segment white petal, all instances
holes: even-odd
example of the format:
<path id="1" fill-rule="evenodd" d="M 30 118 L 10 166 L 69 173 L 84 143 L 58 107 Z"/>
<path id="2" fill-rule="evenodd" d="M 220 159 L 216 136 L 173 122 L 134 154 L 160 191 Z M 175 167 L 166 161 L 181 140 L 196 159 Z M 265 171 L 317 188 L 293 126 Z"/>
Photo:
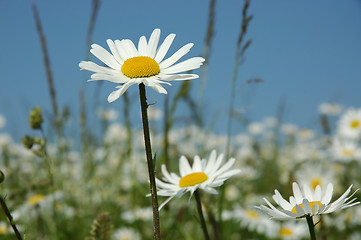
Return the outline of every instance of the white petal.
<path id="1" fill-rule="evenodd" d="M 193 166 L 192 167 L 192 171 L 195 172 L 202 172 L 203 169 L 202 168 L 201 160 L 199 156 L 197 154 L 194 158 Z"/>
<path id="2" fill-rule="evenodd" d="M 215 163 L 212 167 L 210 171 L 207 175 L 212 176 L 218 169 L 222 163 L 223 161 L 223 156 L 225 155 L 221 154 L 217 157 L 217 159 Z"/>
<path id="3" fill-rule="evenodd" d="M 100 66 L 93 62 L 89 61 L 83 61 L 79 63 L 79 68 L 80 66 L 81 70 L 87 70 L 89 71 L 102 73 L 109 74 L 115 74 L 115 75 L 119 73 L 119 71 L 117 70 L 112 69 L 112 68 Z"/>
<path id="4" fill-rule="evenodd" d="M 322 191 L 320 185 L 317 185 L 314 193 L 314 201 L 321 201 L 322 193 Z"/>
<path id="5" fill-rule="evenodd" d="M 304 209 L 299 205 L 298 204 L 294 207 L 296 207 L 296 211 L 298 216 L 302 216 L 305 215 Z"/>
<path id="6" fill-rule="evenodd" d="M 306 214 L 310 214 L 312 213 L 311 210 L 310 202 L 306 199 L 303 199 L 303 204 L 302 202 L 303 208 Z M 314 204 L 317 205 L 319 204 Z"/>
<path id="7" fill-rule="evenodd" d="M 163 42 L 161 46 L 159 48 L 154 59 L 157 63 L 159 63 L 163 60 L 171 45 L 176 35 L 174 34 L 169 34 Z"/>
<path id="8" fill-rule="evenodd" d="M 234 158 L 231 158 L 228 162 L 223 165 L 223 166 L 214 174 L 219 175 L 225 172 L 231 168 L 232 168 L 233 164 L 234 164 L 235 160 Z"/>
<path id="9" fill-rule="evenodd" d="M 314 199 L 313 193 L 312 192 L 310 188 L 309 188 L 305 183 L 303 187 L 305 196 L 309 201 L 313 201 Z"/>
<path id="10" fill-rule="evenodd" d="M 111 51 L 111 53 L 118 62 L 119 64 L 123 64 L 124 61 L 119 54 L 114 42 L 110 39 L 107 39 L 107 43 Z"/>
<path id="11" fill-rule="evenodd" d="M 179 184 L 179 181 L 177 181 L 173 178 L 171 176 L 167 170 L 165 165 L 164 164 L 161 166 L 161 170 L 163 174 L 167 181 L 172 183 L 175 184 Z"/>
<path id="12" fill-rule="evenodd" d="M 147 49 L 148 55 L 149 57 L 154 58 L 155 56 L 156 51 L 158 44 L 160 36 L 160 29 L 154 29 L 154 30 L 151 35 L 149 41 Z"/>
<path id="13" fill-rule="evenodd" d="M 179 168 L 180 172 L 182 178 L 183 177 L 191 173 L 192 173 L 192 168 L 191 168 L 187 159 L 185 156 L 181 156 L 179 164 Z"/>
<path id="14" fill-rule="evenodd" d="M 161 69 L 165 69 L 169 67 L 175 63 L 182 57 L 189 52 L 191 48 L 192 48 L 194 44 L 192 43 L 188 43 L 190 44 L 187 44 L 181 48 L 170 57 L 165 60 L 159 64 L 159 65 Z"/>
<path id="15" fill-rule="evenodd" d="M 138 51 L 135 46 L 133 42 L 131 40 L 127 39 L 124 40 L 124 45 L 127 49 L 129 54 L 133 56 L 134 57 L 139 56 Z"/>
<path id="16" fill-rule="evenodd" d="M 134 57 L 135 56 L 131 55 L 130 50 L 129 52 L 126 46 L 126 42 L 124 38 L 123 40 L 119 41 L 121 40 L 115 40 L 114 42 L 117 48 L 119 54 L 121 58 L 125 61 L 130 58 Z"/>
<path id="17" fill-rule="evenodd" d="M 136 83 L 137 82 L 131 81 L 130 81 L 126 83 L 121 86 L 120 86 L 118 90 L 112 92 L 108 97 L 108 99 L 107 99 L 109 103 L 110 103 L 118 99 L 130 86 Z"/>
<path id="18" fill-rule="evenodd" d="M 202 64 L 204 61 L 205 60 L 201 57 L 194 57 L 177 64 L 165 69 L 161 69 L 160 73 L 165 74 L 173 74 L 188 71 L 199 68 Z"/>
<path id="19" fill-rule="evenodd" d="M 327 205 L 328 204 L 329 204 L 332 198 L 333 192 L 333 184 L 331 183 L 330 182 L 327 186 L 326 192 L 323 197 L 321 201 L 322 203 Z"/>
<path id="20" fill-rule="evenodd" d="M 91 53 L 108 66 L 114 69 L 120 69 L 121 67 L 121 65 L 115 60 L 114 56 L 102 47 L 96 44 L 92 44 L 91 46 L 92 48 L 90 51 Z"/>
<path id="21" fill-rule="evenodd" d="M 91 80 L 88 81 L 91 81 L 104 80 L 116 83 L 120 83 L 121 84 L 126 82 L 130 80 L 128 79 L 123 77 L 119 74 L 118 76 L 112 75 L 101 73 L 95 73 L 91 75 Z"/>
<path id="22" fill-rule="evenodd" d="M 294 197 L 295 197 L 297 204 L 298 204 L 302 203 L 303 197 L 300 189 L 297 183 L 294 182 L 292 186 L 293 188 Z"/>
<path id="23" fill-rule="evenodd" d="M 199 77 L 197 74 L 183 74 L 169 75 L 165 75 L 159 74 L 160 79 L 167 81 L 177 81 L 190 80 L 195 79 Z"/>
<path id="24" fill-rule="evenodd" d="M 160 211 L 171 199 L 175 196 L 172 196 L 170 197 L 159 206 L 158 211 Z"/>
<path id="25" fill-rule="evenodd" d="M 210 187 L 206 187 L 208 188 L 204 188 L 203 190 L 211 194 L 214 194 L 215 195 L 219 193 L 214 189 Z"/>
<path id="26" fill-rule="evenodd" d="M 275 191 L 276 199 L 274 198 L 275 200 L 282 208 L 287 210 L 291 210 L 293 207 L 289 202 L 284 199 L 277 189 Z M 276 200 L 277 198 L 277 202 Z"/>
<path id="27" fill-rule="evenodd" d="M 313 215 L 317 215 L 318 214 L 319 206 L 318 204 L 314 204 L 313 206 L 312 213 Z M 321 205 L 321 207 L 324 206 L 326 205 Z"/>
<path id="28" fill-rule="evenodd" d="M 233 176 L 241 173 L 241 170 L 239 169 L 231 169 L 233 170 L 229 170 L 221 175 L 216 178 L 218 179 L 227 179 Z"/>
<path id="29" fill-rule="evenodd" d="M 145 36 L 141 36 L 143 37 L 140 37 L 138 45 L 138 52 L 140 56 L 148 56 L 147 47 L 147 42 Z"/>
<path id="30" fill-rule="evenodd" d="M 210 172 L 214 165 L 217 157 L 216 152 L 217 151 L 213 150 L 212 151 L 209 158 L 208 163 L 204 171 L 208 176 L 209 171 Z"/>
<path id="31" fill-rule="evenodd" d="M 159 84 L 151 80 L 147 79 L 143 79 L 142 81 L 146 86 L 151 87 L 151 88 L 159 93 L 163 94 L 167 94 L 167 93 L 166 89 Z"/>

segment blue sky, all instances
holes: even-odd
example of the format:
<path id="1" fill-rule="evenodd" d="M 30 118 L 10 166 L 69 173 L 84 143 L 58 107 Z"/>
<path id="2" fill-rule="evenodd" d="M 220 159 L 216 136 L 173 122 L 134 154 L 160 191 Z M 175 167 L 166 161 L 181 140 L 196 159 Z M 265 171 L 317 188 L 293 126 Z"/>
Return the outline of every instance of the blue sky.
<path id="1" fill-rule="evenodd" d="M 246 114 L 253 120 L 257 121 L 269 116 L 275 116 L 279 102 L 283 99 L 286 105 L 284 121 L 294 123 L 304 127 L 317 128 L 317 106 L 323 102 L 335 102 L 348 107 L 360 107 L 361 77 L 361 1 L 354 0 L 340 1 L 336 0 L 302 1 L 281 0 L 277 1 L 251 1 L 249 13 L 254 16 L 245 39 L 252 39 L 252 44 L 246 53 L 246 61 L 240 69 L 237 84 L 236 108 L 247 110 Z M 27 114 L 34 105 L 41 105 L 46 113 L 51 113 L 51 106 L 40 43 L 36 30 L 30 1 L 12 0 L 0 0 L 0 113 L 7 118 L 7 131 L 19 138 L 27 132 Z M 107 48 L 106 39 L 120 39 L 127 38 L 137 42 L 141 35 L 149 37 L 154 27 L 162 30 L 161 40 L 170 33 L 178 34 L 169 52 L 172 53 L 185 44 L 192 41 L 195 45 L 186 57 L 199 56 L 202 52 L 208 17 L 209 1 L 194 0 L 174 1 L 165 0 L 149 1 L 118 1 L 104 0 L 101 4 L 92 41 Z M 73 114 L 77 115 L 79 110 L 78 95 L 81 88 L 85 88 L 88 107 L 92 106 L 95 91 L 99 91 L 102 106 L 120 109 L 121 99 L 110 105 L 106 102 L 106 97 L 116 86 L 112 83 L 105 82 L 100 89 L 98 84 L 85 82 L 89 75 L 79 70 L 78 63 L 86 58 L 86 36 L 91 10 L 91 1 L 52 1 L 38 0 L 37 4 L 48 46 L 58 100 L 60 107 L 70 106 Z M 222 1 L 218 0 L 216 4 L 215 35 L 208 64 L 207 80 L 204 96 L 206 118 L 211 119 L 217 114 L 217 123 L 215 127 L 218 132 L 226 132 L 226 117 L 230 99 L 231 84 L 237 39 L 240 27 L 243 1 L 230 0 Z M 157 107 L 162 108 L 165 96 L 148 89 L 148 100 L 156 103 Z M 137 88 L 133 86 L 129 91 L 135 112 L 139 111 L 139 100 L 137 96 Z M 250 85 L 243 84 L 250 78 L 262 78 L 266 82 Z M 172 87 L 166 87 L 171 97 L 181 83 L 175 82 Z M 200 80 L 195 80 L 193 98 L 197 99 Z M 77 120 L 75 119 L 71 128 L 77 129 Z M 141 120 L 134 118 L 135 122 Z"/>

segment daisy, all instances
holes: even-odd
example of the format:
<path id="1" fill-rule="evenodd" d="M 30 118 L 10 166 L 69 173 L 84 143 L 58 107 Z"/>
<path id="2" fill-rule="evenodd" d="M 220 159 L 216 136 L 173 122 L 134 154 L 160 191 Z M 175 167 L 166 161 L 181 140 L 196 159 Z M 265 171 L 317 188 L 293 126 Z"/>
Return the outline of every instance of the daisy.
<path id="1" fill-rule="evenodd" d="M 269 215 L 273 218 L 282 220 L 289 219 L 293 219 L 307 217 L 311 217 L 317 215 L 332 213 L 332 212 L 359 204 L 359 202 L 355 202 L 356 198 L 349 200 L 358 190 L 358 188 L 349 198 L 348 196 L 350 193 L 352 184 L 341 197 L 332 203 L 330 203 L 332 198 L 333 190 L 333 185 L 330 183 L 328 184 L 325 192 L 323 194 L 321 187 L 318 185 L 315 190 L 311 190 L 309 186 L 305 185 L 302 193 L 297 183 L 294 182 L 292 186 L 294 195 L 289 198 L 289 202 L 282 197 L 278 190 L 275 190 L 275 194 L 273 196 L 274 201 L 282 208 L 277 210 L 268 200 L 264 198 L 265 202 L 267 203 L 268 207 L 262 205 L 256 208 L 265 213 Z"/>
<path id="2" fill-rule="evenodd" d="M 180 176 L 174 173 L 169 173 L 167 170 L 165 165 L 162 165 L 163 181 L 156 179 L 156 183 L 158 190 L 157 192 L 159 196 L 170 196 L 167 200 L 160 205 L 159 210 L 175 196 L 179 197 L 183 196 L 186 192 L 190 192 L 190 198 L 197 189 L 201 189 L 212 194 L 219 194 L 214 188 L 223 185 L 224 181 L 233 176 L 240 173 L 240 169 L 234 169 L 233 165 L 236 159 L 232 158 L 221 167 L 223 159 L 223 153 L 217 157 L 216 151 L 214 149 L 210 155 L 209 159 L 201 159 L 196 154 L 192 167 L 190 166 L 186 157 L 182 156 L 180 159 L 179 164 Z"/>
<path id="3" fill-rule="evenodd" d="M 347 162 L 353 160 L 360 160 L 361 158 L 361 149 L 359 145 L 356 141 L 346 140 L 341 140 L 338 138 L 334 138 L 332 142 L 332 146 L 331 151 L 332 157 L 336 160 Z"/>
<path id="4" fill-rule="evenodd" d="M 282 224 L 279 230 L 279 237 L 283 240 L 287 240 L 302 239 L 306 237 L 307 235 L 307 226 L 299 223 L 300 222 L 287 222 L 284 224 Z"/>
<path id="5" fill-rule="evenodd" d="M 320 114 L 334 116 L 340 114 L 342 110 L 342 108 L 339 104 L 333 103 L 321 103 L 318 108 Z"/>
<path id="6" fill-rule="evenodd" d="M 160 84 L 165 84 L 172 85 L 167 81 L 190 80 L 199 77 L 195 74 L 178 74 L 180 73 L 196 69 L 200 67 L 205 60 L 203 57 L 194 57 L 179 63 L 175 64 L 178 60 L 188 53 L 194 44 L 190 42 L 184 46 L 167 59 L 163 60 L 169 49 L 175 37 L 175 34 L 169 34 L 157 49 L 160 36 L 160 29 L 156 29 L 152 32 L 148 43 L 145 36 L 140 37 L 137 49 L 132 40 L 126 39 L 113 41 L 109 39 L 107 41 L 110 51 L 110 53 L 102 47 L 96 44 L 92 44 L 90 52 L 107 66 L 100 66 L 93 62 L 89 61 L 80 61 L 79 68 L 94 72 L 89 81 L 104 80 L 120 84 L 120 86 L 117 86 L 118 90 L 112 92 L 108 97 L 108 102 L 112 102 L 119 98 L 131 85 L 142 83 L 160 93 L 166 94 L 167 92 Z"/>
<path id="7" fill-rule="evenodd" d="M 338 131 L 340 135 L 345 137 L 348 138 L 353 138 L 353 139 L 357 138 L 361 136 L 361 109 L 358 109 L 350 108 L 342 115 L 339 121 L 338 126 Z"/>
<path id="8" fill-rule="evenodd" d="M 301 167 L 296 169 L 295 175 L 295 179 L 301 186 L 305 185 L 309 186 L 312 190 L 315 190 L 318 185 L 320 185 L 322 189 L 323 188 L 327 187 L 327 184 L 334 179 L 334 173 L 331 169 L 327 169 L 322 165 L 318 163 L 314 163 L 306 162 L 308 164 L 306 164 Z"/>
<path id="9" fill-rule="evenodd" d="M 115 231 L 112 237 L 113 240 L 139 240 L 141 239 L 141 235 L 133 229 L 131 228 L 120 228 Z"/>

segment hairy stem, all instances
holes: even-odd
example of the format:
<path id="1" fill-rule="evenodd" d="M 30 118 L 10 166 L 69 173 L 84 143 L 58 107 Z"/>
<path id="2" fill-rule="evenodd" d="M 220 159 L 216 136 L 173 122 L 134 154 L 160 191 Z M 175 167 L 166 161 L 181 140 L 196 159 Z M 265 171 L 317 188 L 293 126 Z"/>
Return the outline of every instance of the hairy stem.
<path id="1" fill-rule="evenodd" d="M 145 86 L 142 82 L 140 85 L 139 83 L 139 88 L 141 108 L 143 127 L 145 147 L 148 169 L 150 184 L 150 189 L 152 201 L 153 211 L 153 231 L 155 240 L 160 240 L 160 231 L 159 216 L 158 205 L 156 185 L 155 178 L 154 164 L 152 154 L 149 129 L 149 125 L 147 111 L 148 106 L 146 96 Z"/>
<path id="2" fill-rule="evenodd" d="M 197 204 L 197 208 L 200 219 L 201 226 L 204 234 L 204 238 L 207 240 L 211 240 L 210 239 L 206 225 L 205 220 L 203 214 L 201 203 L 200 195 L 198 191 L 197 189 L 194 193 Z"/>
<path id="3" fill-rule="evenodd" d="M 0 195 L 0 203 L 9 221 L 9 222 L 13 229 L 17 239 L 19 240 L 23 240 L 22 239 L 21 235 L 17 228 L 12 216 L 10 213 L 10 212 L 5 202 L 4 198 Z"/>
<path id="4" fill-rule="evenodd" d="M 316 240 L 314 225 L 313 221 L 313 217 L 311 216 L 306 216 L 306 218 L 310 234 L 310 236 L 311 240 Z"/>

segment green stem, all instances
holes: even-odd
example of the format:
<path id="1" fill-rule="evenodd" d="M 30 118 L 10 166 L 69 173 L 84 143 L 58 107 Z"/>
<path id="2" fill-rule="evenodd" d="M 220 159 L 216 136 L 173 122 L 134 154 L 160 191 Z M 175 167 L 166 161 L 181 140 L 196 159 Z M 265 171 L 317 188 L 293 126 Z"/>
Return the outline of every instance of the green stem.
<path id="1" fill-rule="evenodd" d="M 306 218 L 310 234 L 310 236 L 311 240 L 316 240 L 314 225 L 312 216 L 306 216 Z"/>
<path id="2" fill-rule="evenodd" d="M 12 216 L 11 215 L 9 210 L 5 202 L 4 198 L 0 195 L 0 203 L 9 221 L 9 222 L 13 229 L 17 239 L 20 240 L 22 240 L 22 238 L 19 231 L 18 230 Z"/>
<path id="3" fill-rule="evenodd" d="M 145 86 L 142 82 L 140 85 L 139 83 L 139 88 L 141 108 L 143 127 L 145 147 L 148 169 L 150 184 L 150 189 L 152 201 L 153 211 L 153 231 L 155 240 L 160 240 L 160 233 L 159 214 L 158 207 L 157 192 L 155 179 L 155 175 L 154 166 L 151 147 L 148 118 L 147 111 L 148 106 L 146 96 Z"/>
<path id="4" fill-rule="evenodd" d="M 204 234 L 204 238 L 207 240 L 211 240 L 210 239 L 206 225 L 205 220 L 203 214 L 201 203 L 200 195 L 198 191 L 197 189 L 194 194 L 197 204 L 197 209 L 199 214 L 201 226 Z"/>

